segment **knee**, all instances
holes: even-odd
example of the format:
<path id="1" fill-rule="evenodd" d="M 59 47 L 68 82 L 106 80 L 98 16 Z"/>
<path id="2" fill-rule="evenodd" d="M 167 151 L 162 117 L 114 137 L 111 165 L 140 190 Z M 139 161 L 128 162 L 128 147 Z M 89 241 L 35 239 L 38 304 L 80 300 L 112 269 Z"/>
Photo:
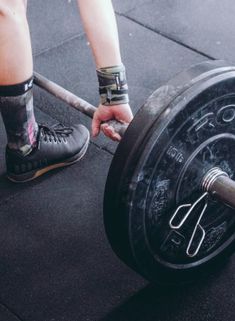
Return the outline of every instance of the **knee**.
<path id="1" fill-rule="evenodd" d="M 9 19 L 7 20 L 16 21 L 20 21 L 26 19 L 26 1 L 24 0 L 0 0 L 0 18 Z"/>

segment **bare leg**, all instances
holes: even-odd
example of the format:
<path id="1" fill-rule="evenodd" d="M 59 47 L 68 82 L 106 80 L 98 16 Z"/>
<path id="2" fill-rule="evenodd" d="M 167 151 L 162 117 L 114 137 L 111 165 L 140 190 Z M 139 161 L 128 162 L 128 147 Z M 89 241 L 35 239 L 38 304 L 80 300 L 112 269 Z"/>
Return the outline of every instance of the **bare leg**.
<path id="1" fill-rule="evenodd" d="M 0 109 L 6 130 L 8 141 L 8 148 L 19 151 L 24 155 L 31 152 L 36 143 L 38 128 L 34 115 L 32 88 L 32 82 L 33 68 L 31 42 L 26 14 L 26 0 L 0 0 Z"/>
<path id="2" fill-rule="evenodd" d="M 71 128 L 60 126 L 52 130 L 48 127 L 44 125 L 37 125 L 34 115 L 32 85 L 33 83 L 33 72 L 32 53 L 28 25 L 26 15 L 27 0 L 0 0 L 0 110 L 6 130 L 8 142 L 6 149 L 6 160 L 7 174 L 8 178 L 15 182 L 24 182 L 35 178 L 55 168 L 67 166 L 81 159 L 85 153 L 89 143 L 89 132 L 83 125 L 76 125 Z"/>
<path id="3" fill-rule="evenodd" d="M 26 15 L 26 8 L 27 0 L 0 0 L 0 85 L 8 85 L 20 83 L 31 77 L 33 72 L 32 54 L 30 37 Z"/>

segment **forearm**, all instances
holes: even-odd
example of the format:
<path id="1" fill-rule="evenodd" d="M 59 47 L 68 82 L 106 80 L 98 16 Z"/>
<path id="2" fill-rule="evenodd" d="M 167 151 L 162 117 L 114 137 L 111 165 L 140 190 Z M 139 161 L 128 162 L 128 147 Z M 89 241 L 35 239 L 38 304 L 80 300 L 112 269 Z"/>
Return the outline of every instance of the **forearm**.
<path id="1" fill-rule="evenodd" d="M 91 46 L 97 69 L 98 68 L 117 65 L 121 65 L 121 58 L 119 44 L 118 34 L 115 16 L 111 0 L 77 0 L 79 7 L 81 16 L 86 34 Z"/>

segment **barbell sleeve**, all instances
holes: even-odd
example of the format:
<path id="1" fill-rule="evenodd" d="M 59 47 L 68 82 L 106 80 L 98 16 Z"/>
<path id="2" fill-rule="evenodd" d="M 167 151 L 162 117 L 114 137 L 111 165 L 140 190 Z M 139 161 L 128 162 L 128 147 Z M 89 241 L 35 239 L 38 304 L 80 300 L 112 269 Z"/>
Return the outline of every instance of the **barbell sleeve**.
<path id="1" fill-rule="evenodd" d="M 57 98 L 61 100 L 77 110 L 78 110 L 89 117 L 92 118 L 97 108 L 93 106 L 93 105 L 72 93 L 61 86 L 48 79 L 37 72 L 34 71 L 34 83 L 39 87 L 43 89 Z M 117 132 L 122 138 L 128 126 L 127 124 L 122 123 L 115 120 L 111 120 L 107 122 L 108 125 L 113 127 L 116 133 Z"/>
<path id="2" fill-rule="evenodd" d="M 208 172 L 204 177 L 202 185 L 204 191 L 206 191 L 211 195 L 225 204 L 235 209 L 235 181 L 230 178 L 228 174 L 217 167 L 215 167 L 208 171 Z"/>

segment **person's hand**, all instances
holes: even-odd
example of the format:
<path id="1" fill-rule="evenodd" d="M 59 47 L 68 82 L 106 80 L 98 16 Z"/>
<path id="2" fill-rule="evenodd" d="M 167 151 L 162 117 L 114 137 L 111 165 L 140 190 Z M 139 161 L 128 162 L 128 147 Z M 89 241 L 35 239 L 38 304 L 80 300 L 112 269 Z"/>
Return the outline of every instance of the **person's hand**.
<path id="1" fill-rule="evenodd" d="M 102 124 L 102 123 L 107 121 L 116 119 L 118 121 L 124 123 L 129 124 L 133 118 L 133 115 L 130 107 L 129 104 L 125 104 L 109 106 L 102 105 L 100 104 L 95 113 L 93 117 L 92 126 L 92 133 L 93 137 L 96 137 L 100 132 L 101 129 L 105 135 L 111 139 L 115 141 L 119 141 L 121 140 L 121 136 L 117 133 L 115 132 L 113 127 L 108 125 L 109 124 Z"/>

